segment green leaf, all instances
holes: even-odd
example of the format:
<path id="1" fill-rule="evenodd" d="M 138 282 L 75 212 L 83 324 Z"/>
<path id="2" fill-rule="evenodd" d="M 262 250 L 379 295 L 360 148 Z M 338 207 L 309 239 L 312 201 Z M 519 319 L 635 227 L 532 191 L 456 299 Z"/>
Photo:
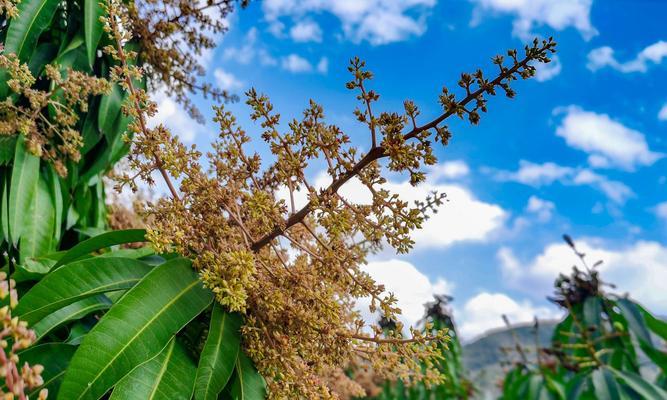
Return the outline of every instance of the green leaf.
<path id="1" fill-rule="evenodd" d="M 49 166 L 48 169 L 48 180 L 50 193 L 55 211 L 54 240 L 56 244 L 61 241 L 61 226 L 64 209 L 64 204 L 62 190 L 60 182 L 60 178 L 53 167 Z"/>
<path id="2" fill-rule="evenodd" d="M 667 399 L 667 392 L 636 374 L 618 370 L 608 367 L 607 369 L 617 377 L 622 380 L 625 384 L 637 393 L 643 400 L 662 400 Z"/>
<path id="3" fill-rule="evenodd" d="M 39 177 L 39 166 L 40 162 L 39 158 L 27 152 L 24 136 L 20 135 L 16 143 L 14 162 L 9 193 L 8 218 L 9 234 L 14 245 L 16 245 L 23 232 L 24 227 L 28 224 L 31 217 L 30 212 L 30 208 L 37 189 Z"/>
<path id="4" fill-rule="evenodd" d="M 58 310 L 50 314 L 32 326 L 32 328 L 39 340 L 54 329 L 67 322 L 79 319 L 95 311 L 107 309 L 111 307 L 112 302 L 102 294 L 97 296 L 85 298 Z"/>
<path id="5" fill-rule="evenodd" d="M 2 232 L 2 238 L 8 242 L 12 241 L 11 240 L 9 232 L 9 225 L 8 221 L 9 217 L 8 204 L 8 199 L 9 195 L 8 192 L 10 185 L 9 178 L 8 174 L 3 173 L 2 180 L 2 193 L 1 191 L 2 198 L 0 202 L 0 228 Z"/>
<path id="6" fill-rule="evenodd" d="M 617 301 L 617 305 L 620 309 L 622 314 L 627 321 L 629 326 L 629 329 L 637 336 L 638 340 L 642 341 L 652 346 L 652 341 L 643 317 L 639 309 L 636 304 L 629 300 L 624 298 L 622 298 Z"/>
<path id="7" fill-rule="evenodd" d="M 18 5 L 18 16 L 10 21 L 4 42 L 4 54 L 8 54 L 12 53 L 16 54 L 21 61 L 27 61 L 35 48 L 39 37 L 45 29 L 49 26 L 58 6 L 59 0 L 22 0 Z M 6 82 L 8 76 L 7 72 L 3 71 L 0 75 L 0 98 L 7 97 L 8 87 Z"/>
<path id="8" fill-rule="evenodd" d="M 592 372 L 592 381 L 596 397 L 600 399 L 616 400 L 620 400 L 621 396 L 619 386 L 612 373 L 608 370 L 604 368 L 599 368 Z"/>
<path id="9" fill-rule="evenodd" d="M 9 165 L 14 156 L 15 151 L 14 150 L 16 147 L 17 135 L 9 135 L 11 136 L 0 135 L 0 166 L 5 166 Z"/>
<path id="10" fill-rule="evenodd" d="M 143 278 L 153 267 L 136 260 L 120 258 L 90 258 L 67 265 L 48 274 L 21 298 L 17 307 L 14 312 L 31 325 L 57 310 L 85 298 L 111 291 L 127 289 L 133 286 Z"/>
<path id="11" fill-rule="evenodd" d="M 99 18 L 104 15 L 104 8 L 100 5 L 98 0 L 84 0 L 84 27 L 86 47 L 89 65 L 92 69 L 96 55 L 97 47 L 103 32 L 103 25 Z"/>
<path id="12" fill-rule="evenodd" d="M 98 129 L 104 134 L 107 139 L 108 143 L 113 143 L 117 135 L 114 129 L 114 123 L 119 116 L 121 116 L 121 109 L 123 98 L 123 94 L 120 87 L 116 84 L 114 84 L 109 93 L 103 96 L 99 106 L 98 115 Z"/>
<path id="13" fill-rule="evenodd" d="M 236 363 L 235 371 L 230 385 L 229 392 L 232 400 L 261 400 L 265 399 L 266 393 L 266 387 L 264 379 L 256 370 L 252 362 L 243 352 L 239 352 Z"/>
<path id="14" fill-rule="evenodd" d="M 652 314 L 639 305 L 637 305 L 641 312 L 643 316 L 648 328 L 654 333 L 662 338 L 663 340 L 667 340 L 667 321 L 662 320 L 657 318 Z"/>
<path id="15" fill-rule="evenodd" d="M 36 190 L 29 204 L 29 210 L 24 219 L 24 224 L 20 240 L 20 258 L 21 262 L 28 257 L 35 257 L 53 252 L 56 248 L 57 240 L 55 236 L 57 225 L 55 203 L 49 185 L 41 174 L 37 181 Z"/>
<path id="16" fill-rule="evenodd" d="M 41 34 L 50 24 L 58 5 L 58 0 L 22 0 L 18 5 L 18 17 L 11 20 L 8 29 L 4 49 L 5 54 L 15 53 L 21 61 L 26 61 L 36 46 L 38 38 Z"/>
<path id="17" fill-rule="evenodd" d="M 98 399 L 134 368 L 159 354 L 177 332 L 206 308 L 213 300 L 213 294 L 203 287 L 198 275 L 192 268 L 189 260 L 178 258 L 169 261 L 155 268 L 121 298 L 101 319 L 86 336 L 73 358 L 60 391 L 58 399 L 64 400 L 85 399 Z"/>
<path id="18" fill-rule="evenodd" d="M 217 399 L 233 373 L 240 346 L 240 328 L 243 321 L 239 315 L 226 312 L 216 303 L 212 312 L 208 335 L 200 357 L 197 373 L 195 389 L 195 399 L 202 400 Z"/>
<path id="19" fill-rule="evenodd" d="M 28 362 L 31 366 L 39 364 L 44 366 L 44 370 L 41 375 L 44 381 L 42 386 L 29 390 L 26 394 L 32 399 L 37 397 L 40 390 L 45 388 L 49 390 L 49 398 L 55 398 L 63 377 L 71 359 L 75 352 L 76 346 L 63 343 L 49 343 L 30 347 L 19 354 L 21 363 Z"/>
<path id="20" fill-rule="evenodd" d="M 59 261 L 53 268 L 56 268 L 76 260 L 92 252 L 108 247 L 121 244 L 140 242 L 145 241 L 146 230 L 142 229 L 129 229 L 107 232 L 83 241 L 70 249 Z"/>
<path id="21" fill-rule="evenodd" d="M 135 368 L 116 385 L 109 400 L 191 400 L 196 371 L 195 365 L 175 338 L 172 338 L 168 345 L 157 356 Z"/>

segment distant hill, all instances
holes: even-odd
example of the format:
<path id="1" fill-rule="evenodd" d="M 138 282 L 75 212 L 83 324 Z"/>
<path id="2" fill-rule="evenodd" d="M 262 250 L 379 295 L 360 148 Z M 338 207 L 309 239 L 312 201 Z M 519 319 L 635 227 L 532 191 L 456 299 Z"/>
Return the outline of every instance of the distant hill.
<path id="1" fill-rule="evenodd" d="M 511 328 L 499 328 L 488 332 L 469 343 L 463 345 L 463 362 L 468 374 L 480 392 L 479 399 L 496 399 L 500 392 L 497 385 L 503 377 L 503 370 L 500 365 L 500 361 L 506 361 L 507 357 L 502 353 L 501 348 L 514 347 L 515 343 L 514 334 L 516 339 L 527 352 L 528 359 L 534 359 L 535 355 L 536 339 L 541 347 L 548 346 L 554 329 L 558 321 L 541 321 L 536 337 L 532 324 L 515 325 Z M 512 354 L 516 358 L 516 353 Z"/>

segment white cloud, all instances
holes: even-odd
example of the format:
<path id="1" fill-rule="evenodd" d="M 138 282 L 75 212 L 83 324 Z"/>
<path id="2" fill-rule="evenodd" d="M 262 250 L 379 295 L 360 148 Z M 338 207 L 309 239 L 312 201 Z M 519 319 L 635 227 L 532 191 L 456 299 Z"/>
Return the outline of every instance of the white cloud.
<path id="1" fill-rule="evenodd" d="M 373 45 L 380 45 L 405 40 L 411 37 L 422 35 L 426 29 L 426 19 L 428 12 L 436 5 L 436 0 L 366 0 L 362 1 L 350 0 L 265 0 L 261 5 L 267 20 L 271 24 L 285 17 L 295 20 L 303 20 L 306 16 L 326 13 L 334 16 L 340 21 L 343 31 L 344 37 L 354 42 L 367 41 Z"/>
<path id="2" fill-rule="evenodd" d="M 417 230 L 411 235 L 415 242 L 415 250 L 421 249 L 447 246 L 466 241 L 486 241 L 497 231 L 502 228 L 508 216 L 507 212 L 498 205 L 484 202 L 478 199 L 466 188 L 457 184 L 445 184 L 437 183 L 429 177 L 426 182 L 414 187 L 407 181 L 389 181 L 382 187 L 393 193 L 399 194 L 401 200 L 413 205 L 415 200 L 422 201 L 434 191 L 447 194 L 446 201 L 438 208 L 438 212 L 434 214 L 423 224 L 422 229 Z M 357 179 L 350 179 L 338 192 L 349 201 L 356 204 L 369 204 L 372 200 L 371 194 L 365 186 Z M 332 179 L 323 171 L 315 178 L 314 186 L 318 188 L 325 188 Z M 300 209 L 308 201 L 304 192 L 295 193 L 295 206 Z M 277 198 L 288 199 L 290 194 L 284 187 L 277 194 Z"/>
<path id="3" fill-rule="evenodd" d="M 473 15 L 472 25 L 477 25 L 486 13 L 499 14 L 509 14 L 513 16 L 513 34 L 525 40 L 531 39 L 535 36 L 534 29 L 541 26 L 546 25 L 553 29 L 560 31 L 573 26 L 587 41 L 599 32 L 591 24 L 590 15 L 592 0 L 470 0 L 476 5 Z"/>
<path id="4" fill-rule="evenodd" d="M 605 46 L 594 49 L 588 54 L 588 61 L 587 66 L 590 70 L 594 71 L 608 66 L 623 73 L 642 72 L 646 72 L 651 64 L 660 64 L 664 58 L 667 58 L 667 41 L 661 40 L 646 47 L 637 54 L 634 59 L 624 62 L 619 62 L 614 55 L 614 51 L 610 46 Z"/>
<path id="5" fill-rule="evenodd" d="M 638 166 L 652 164 L 664 155 L 653 152 L 649 149 L 643 133 L 625 126 L 611 118 L 606 114 L 599 114 L 584 110 L 577 106 L 568 106 L 570 107 L 555 109 L 556 114 L 564 113 L 565 115 L 556 131 L 556 135 L 562 137 L 570 147 L 584 151 L 590 155 L 589 160 L 590 166 L 602 168 L 615 166 L 627 170 L 633 170 Z"/>
<path id="6" fill-rule="evenodd" d="M 428 172 L 430 181 L 437 182 L 443 179 L 455 179 L 464 177 L 468 175 L 470 171 L 469 166 L 462 160 L 454 160 L 440 163 L 431 167 Z"/>
<path id="7" fill-rule="evenodd" d="M 541 319 L 553 319 L 557 318 L 561 315 L 555 307 L 534 306 L 530 301 L 526 300 L 518 302 L 505 294 L 501 293 L 496 293 L 482 292 L 468 300 L 460 310 L 456 310 L 455 316 L 457 320 L 460 335 L 466 340 L 470 340 L 492 329 L 504 326 L 502 319 L 502 315 L 506 315 L 512 324 L 532 322 L 535 316 Z"/>
<path id="8" fill-rule="evenodd" d="M 555 209 L 555 204 L 550 201 L 542 199 L 536 196 L 531 196 L 528 201 L 526 207 L 526 211 L 530 213 L 535 215 L 540 222 L 545 222 L 549 221 L 552 217 L 553 213 Z"/>
<path id="9" fill-rule="evenodd" d="M 535 79 L 540 82 L 548 81 L 548 80 L 552 79 L 561 73 L 562 69 L 562 65 L 558 56 L 554 55 L 550 63 L 545 64 L 539 63 L 535 65 L 536 69 Z"/>
<path id="10" fill-rule="evenodd" d="M 320 27 L 316 22 L 309 20 L 304 20 L 306 21 L 301 21 L 291 27 L 290 32 L 290 37 L 296 42 L 318 42 L 318 43 L 322 41 L 322 31 Z"/>
<path id="11" fill-rule="evenodd" d="M 329 62 L 327 57 L 322 57 L 318 63 L 316 67 L 317 71 L 322 74 L 326 74 L 328 71 Z"/>
<path id="12" fill-rule="evenodd" d="M 204 126 L 193 120 L 182 107 L 171 98 L 166 95 L 161 89 L 151 99 L 157 103 L 158 112 L 155 116 L 148 120 L 149 127 L 154 127 L 160 124 L 164 125 L 171 130 L 172 134 L 177 136 L 185 143 L 192 143 L 196 135 L 204 133 Z"/>
<path id="13" fill-rule="evenodd" d="M 662 121 L 667 121 L 667 103 L 665 104 L 664 104 L 658 113 L 658 119 Z"/>
<path id="14" fill-rule="evenodd" d="M 282 58 L 281 63 L 282 68 L 290 72 L 295 73 L 310 72 L 313 68 L 309 61 L 302 57 L 296 54 L 291 54 Z"/>
<path id="15" fill-rule="evenodd" d="M 501 181 L 514 181 L 532 186 L 539 186 L 552 184 L 553 182 L 560 181 L 573 174 L 573 168 L 561 166 L 552 162 L 548 162 L 541 164 L 534 163 L 524 160 L 520 160 L 518 170 L 514 172 L 508 171 L 496 171 L 495 175 L 495 179 Z"/>
<path id="16" fill-rule="evenodd" d="M 558 182 L 567 186 L 590 186 L 604 193 L 609 199 L 618 204 L 622 204 L 632 197 L 634 197 L 634 193 L 628 186 L 621 182 L 610 180 L 606 177 L 585 168 L 576 168 L 563 166 L 550 162 L 539 164 L 534 163 L 524 160 L 520 160 L 518 171 L 507 171 L 505 170 L 493 171 L 494 179 L 501 181 L 512 181 L 521 183 L 527 185 L 537 187 L 548 185 Z"/>
<path id="17" fill-rule="evenodd" d="M 214 77 L 219 88 L 225 90 L 235 90 L 239 89 L 243 87 L 243 83 L 239 80 L 232 74 L 225 71 L 219 68 L 214 70 Z"/>
<path id="18" fill-rule="evenodd" d="M 366 265 L 362 266 L 362 270 L 367 273 L 377 282 L 384 285 L 387 293 L 392 292 L 398 300 L 398 306 L 402 312 L 402 321 L 407 326 L 415 326 L 418 321 L 424 317 L 425 303 L 433 301 L 433 295 L 451 294 L 454 288 L 452 284 L 443 278 L 438 278 L 434 283 L 409 262 L 396 259 L 391 260 L 370 262 Z M 357 307 L 367 322 L 377 322 L 379 315 L 370 313 L 368 309 L 369 299 L 359 299 Z"/>
<path id="19" fill-rule="evenodd" d="M 258 37 L 259 34 L 256 28 L 251 28 L 246 34 L 243 41 L 244 44 L 240 47 L 228 47 L 223 51 L 223 59 L 234 61 L 238 63 L 246 65 L 257 62 L 262 65 L 267 66 L 273 66 L 278 64 L 277 60 L 260 44 Z"/>
<path id="20" fill-rule="evenodd" d="M 590 239 L 577 242 L 577 248 L 585 254 L 589 266 L 601 259 L 604 263 L 598 267 L 603 281 L 618 285 L 614 292 L 621 294 L 627 292 L 633 297 L 647 306 L 655 312 L 662 313 L 667 312 L 667 292 L 664 288 L 664 282 L 667 282 L 667 248 L 656 242 L 640 241 L 623 247 L 617 246 L 604 247 L 600 239 Z M 552 291 L 553 283 L 559 273 L 570 274 L 573 265 L 580 265 L 577 257 L 565 243 L 553 243 L 546 246 L 540 254 L 530 261 L 521 263 L 509 248 L 503 248 L 497 253 L 506 282 L 516 288 L 541 298 Z"/>
<path id="21" fill-rule="evenodd" d="M 662 219 L 667 222 L 667 201 L 666 201 L 656 205 L 654 208 L 655 214 Z"/>

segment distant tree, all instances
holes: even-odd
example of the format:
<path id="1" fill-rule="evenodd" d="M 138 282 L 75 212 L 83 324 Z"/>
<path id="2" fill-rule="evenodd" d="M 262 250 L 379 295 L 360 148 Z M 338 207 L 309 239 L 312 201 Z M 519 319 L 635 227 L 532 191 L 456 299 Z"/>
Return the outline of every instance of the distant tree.
<path id="1" fill-rule="evenodd" d="M 664 343 L 667 338 L 667 322 L 656 317 L 632 299 L 602 290 L 605 285 L 613 289 L 613 285 L 605 284 L 596 268 L 601 265 L 602 260 L 589 265 L 585 254 L 578 250 L 570 236 L 564 235 L 564 239 L 581 261 L 581 267 L 574 267 L 571 276 L 560 275 L 555 284 L 555 295 L 549 299 L 566 311 L 565 319 L 555 327 L 551 347 L 537 349 L 537 363 L 530 362 L 524 357 L 520 357 L 505 377 L 503 387 L 503 399 L 666 399 L 667 354 Z M 642 362 L 642 352 L 648 362 Z"/>

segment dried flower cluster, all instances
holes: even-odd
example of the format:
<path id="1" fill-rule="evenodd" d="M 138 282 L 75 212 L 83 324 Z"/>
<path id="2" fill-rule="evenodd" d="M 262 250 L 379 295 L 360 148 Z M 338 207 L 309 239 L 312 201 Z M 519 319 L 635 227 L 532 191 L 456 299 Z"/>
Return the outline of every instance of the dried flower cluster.
<path id="1" fill-rule="evenodd" d="M 25 362 L 21 368 L 19 357 L 17 353 L 33 344 L 36 338 L 34 331 L 27 328 L 27 323 L 11 315 L 11 310 L 16 307 L 18 300 L 14 279 L 7 279 L 6 272 L 0 272 L 0 300 L 6 300 L 9 296 L 9 304 L 0 308 L 0 318 L 3 326 L 0 332 L 0 375 L 4 380 L 4 384 L 0 391 L 1 399 L 10 400 L 14 399 L 27 400 L 26 390 L 34 389 L 44 384 L 41 374 L 43 370 L 43 365 L 35 365 L 31 366 Z M 45 400 L 48 395 L 48 389 L 42 389 L 39 393 L 39 400 Z"/>
<path id="2" fill-rule="evenodd" d="M 25 136 L 28 150 L 32 153 L 53 164 L 57 173 L 63 177 L 67 175 L 67 160 L 78 162 L 81 157 L 80 150 L 83 145 L 83 139 L 77 127 L 80 112 L 86 112 L 90 96 L 106 93 L 109 89 L 109 83 L 103 78 L 97 78 L 69 68 L 63 71 L 56 65 L 46 65 L 43 78 L 51 83 L 44 89 L 36 87 L 37 80 L 31 72 L 26 63 L 20 62 L 15 54 L 0 54 L 0 69 L 5 69 L 9 76 L 7 83 L 13 94 L 0 103 L 0 135 L 14 135 L 19 133 Z"/>
<path id="3" fill-rule="evenodd" d="M 443 115 L 424 125 L 417 125 L 418 107 L 407 101 L 403 112 L 374 114 L 372 105 L 379 95 L 364 86 L 371 76 L 359 59 L 352 60 L 350 70 L 354 79 L 346 86 L 357 91 L 363 108 L 354 114 L 368 127 L 373 147 L 364 155 L 350 144 L 350 138 L 336 126 L 326 124 L 322 108 L 312 100 L 301 119 L 289 121 L 287 132 L 281 132 L 280 119 L 267 97 L 251 89 L 246 95 L 252 118 L 262 126 L 261 136 L 273 152 L 273 163 L 262 166 L 259 155 L 248 152 L 250 137 L 223 106 L 215 108 L 220 134 L 208 156 L 209 171 L 202 168 L 201 155 L 195 148 L 185 148 L 163 125 L 149 130 L 145 119 L 156 112 L 156 105 L 131 82 L 144 72 L 126 61 L 133 55 L 121 46 L 133 38 L 122 26 L 131 22 L 115 0 L 108 3 L 105 27 L 115 45 L 104 50 L 118 62 L 111 74 L 129 95 L 123 111 L 134 118 L 128 137 L 133 137 L 130 164 L 136 175 L 121 177 L 119 184 L 134 187 L 136 178 L 152 183 L 151 173 L 160 172 L 172 195 L 147 206 L 149 238 L 157 251 L 175 251 L 193 259 L 205 285 L 215 293 L 217 300 L 229 310 L 245 313 L 244 347 L 268 382 L 270 398 L 336 398 L 327 383 L 333 377 L 345 379 L 339 370 L 351 360 L 363 360 L 382 376 L 437 384 L 442 378 L 433 365 L 440 355 L 437 344 L 447 340 L 447 331 L 405 329 L 399 322 L 393 331 L 367 325 L 355 309 L 355 300 L 365 297 L 371 298 L 371 309 L 398 321 L 396 299 L 360 269 L 370 250 L 386 242 L 401 253 L 411 249 L 410 231 L 420 228 L 429 211 L 439 204 L 443 196 L 436 194 L 412 206 L 385 189 L 380 160 L 387 158 L 386 169 L 408 173 L 413 184 L 424 180 L 423 166 L 436 163 L 430 136 L 446 145 L 450 134 L 442 122 L 451 115 L 466 116 L 474 124 L 485 109 L 484 95 L 500 88 L 513 97 L 509 83 L 518 76 L 528 78 L 534 74 L 533 61 L 546 62 L 556 44 L 550 40 L 527 47 L 524 59 L 518 60 L 514 51 L 508 53 L 513 61 L 507 68 L 498 57 L 499 76 L 488 81 L 480 70 L 471 76 L 463 74 L 460 84 L 467 93 L 459 101 L 446 89 L 441 96 Z M 354 178 L 363 184 L 372 196 L 371 204 L 355 204 L 338 193 L 342 185 Z M 308 179 L 308 167 L 319 161 L 327 162 L 331 185 L 320 190 Z M 308 203 L 298 210 L 294 199 L 297 193 L 307 193 Z M 290 193 L 285 199 L 277 195 L 282 189 Z"/>
<path id="4" fill-rule="evenodd" d="M 197 92 L 216 101 L 237 99 L 234 95 L 204 82 L 199 82 L 197 77 L 206 74 L 200 62 L 205 53 L 216 45 L 215 36 L 227 31 L 227 22 L 225 18 L 234 10 L 235 0 L 213 0 L 199 1 L 162 0 L 158 1 L 134 1 L 124 2 L 119 13 L 127 15 L 127 23 L 125 27 L 133 32 L 133 40 L 138 41 L 141 52 L 141 60 L 147 65 L 144 71 L 152 83 L 162 82 L 165 86 L 168 94 L 173 97 L 186 108 L 192 117 L 203 123 L 203 117 L 189 99 L 190 95 Z M 249 0 L 241 0 L 240 5 L 244 7 Z"/>

